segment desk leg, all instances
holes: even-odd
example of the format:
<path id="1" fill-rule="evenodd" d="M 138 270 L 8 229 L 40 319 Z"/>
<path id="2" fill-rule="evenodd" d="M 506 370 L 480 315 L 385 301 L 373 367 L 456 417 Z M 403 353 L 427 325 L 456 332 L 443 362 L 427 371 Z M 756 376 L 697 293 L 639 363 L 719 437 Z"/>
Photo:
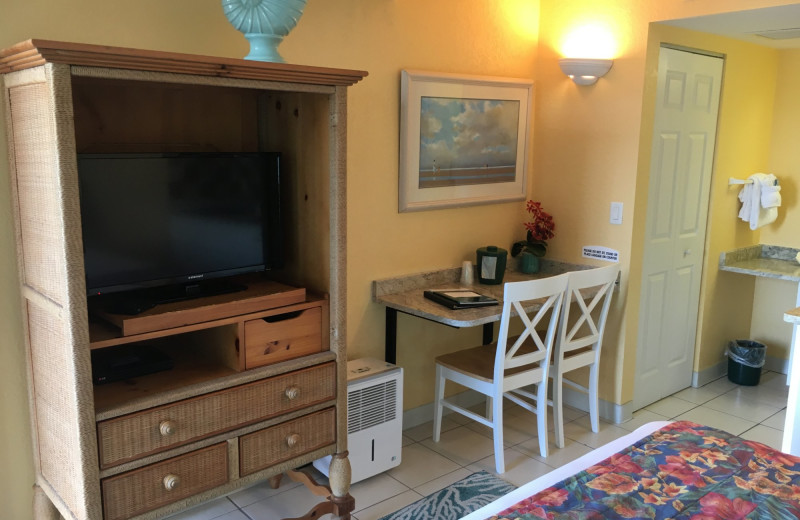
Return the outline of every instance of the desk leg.
<path id="1" fill-rule="evenodd" d="M 385 361 L 396 365 L 397 324 L 397 310 L 387 307 L 386 306 L 385 333 Z"/>
<path id="2" fill-rule="evenodd" d="M 482 344 L 487 345 L 493 342 L 494 340 L 493 323 L 491 322 L 483 325 L 483 335 Z"/>

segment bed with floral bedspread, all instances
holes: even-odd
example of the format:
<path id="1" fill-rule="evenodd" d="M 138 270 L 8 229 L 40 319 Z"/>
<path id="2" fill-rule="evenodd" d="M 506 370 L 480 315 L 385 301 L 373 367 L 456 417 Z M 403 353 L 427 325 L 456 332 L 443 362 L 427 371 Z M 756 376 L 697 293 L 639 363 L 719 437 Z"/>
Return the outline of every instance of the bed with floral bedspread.
<path id="1" fill-rule="evenodd" d="M 641 518 L 702 520 L 719 519 L 756 519 L 787 520 L 800 518 L 800 458 L 780 452 L 757 442 L 748 441 L 720 430 L 684 421 L 669 424 L 601 462 L 521 501 L 494 516 L 492 520 L 525 520 L 543 518 L 552 520 L 617 519 Z"/>

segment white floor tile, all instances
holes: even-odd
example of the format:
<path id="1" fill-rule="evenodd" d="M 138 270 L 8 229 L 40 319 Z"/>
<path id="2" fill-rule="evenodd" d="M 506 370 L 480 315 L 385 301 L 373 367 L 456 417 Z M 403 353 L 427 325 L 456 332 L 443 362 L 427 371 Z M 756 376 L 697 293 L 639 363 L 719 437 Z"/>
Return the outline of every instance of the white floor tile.
<path id="1" fill-rule="evenodd" d="M 474 472 L 464 468 L 459 469 L 415 488 L 414 490 L 421 495 L 426 497 L 450 485 L 471 475 Z"/>
<path id="2" fill-rule="evenodd" d="M 669 420 L 669 418 L 646 409 L 643 409 L 633 413 L 632 419 L 626 422 L 617 425 L 617 426 L 630 432 L 634 431 L 641 426 L 650 422 Z"/>
<path id="3" fill-rule="evenodd" d="M 251 520 L 273 520 L 277 518 L 300 517 L 306 514 L 316 505 L 324 499 L 313 494 L 304 486 L 299 486 L 257 502 L 250 504 L 242 509 Z"/>
<path id="4" fill-rule="evenodd" d="M 788 388 L 784 385 L 778 385 L 760 384 L 755 386 L 740 386 L 730 391 L 726 395 L 734 395 L 780 409 L 786 407 L 788 399 Z"/>
<path id="5" fill-rule="evenodd" d="M 537 416 L 531 412 L 521 409 L 525 413 L 513 414 L 504 414 L 503 425 L 504 445 L 508 447 L 527 441 L 537 436 Z M 493 429 L 475 421 L 470 421 L 466 427 L 489 438 L 493 438 Z M 550 422 L 552 427 L 552 419 L 550 416 Z"/>
<path id="6" fill-rule="evenodd" d="M 704 404 L 703 406 L 757 423 L 765 420 L 779 411 L 780 407 L 771 406 L 761 402 L 752 400 L 742 396 L 735 390 L 718 397 Z"/>
<path id="7" fill-rule="evenodd" d="M 388 475 L 410 488 L 414 488 L 424 483 L 459 469 L 460 465 L 419 443 L 414 444 L 403 448 L 402 461 L 400 465 L 388 471 Z M 480 435 L 463 428 L 463 429 L 478 437 Z"/>
<path id="8" fill-rule="evenodd" d="M 357 512 L 358 520 L 377 520 L 383 517 L 419 500 L 424 497 L 412 490 L 410 490 L 384 501 L 380 502 L 373 506 Z"/>
<path id="9" fill-rule="evenodd" d="M 669 396 L 646 407 L 645 409 L 662 416 L 672 418 L 684 413 L 697 406 L 697 404 L 680 398 Z"/>
<path id="10" fill-rule="evenodd" d="M 782 445 L 783 435 L 782 431 L 759 424 L 740 435 L 742 438 L 762 443 L 775 449 L 780 450 Z"/>
<path id="11" fill-rule="evenodd" d="M 282 479 L 281 484 L 277 489 L 272 489 L 266 480 L 228 495 L 228 497 L 238 508 L 243 508 L 254 503 L 282 493 L 297 487 L 302 486 L 302 484 L 292 481 L 284 475 Z"/>
<path id="12" fill-rule="evenodd" d="M 675 418 L 677 420 L 685 420 L 723 430 L 735 435 L 740 434 L 756 425 L 755 421 L 751 421 L 703 406 L 699 406 Z"/>
<path id="13" fill-rule="evenodd" d="M 231 512 L 215 518 L 212 520 L 251 520 L 247 515 L 240 510 L 236 510 Z"/>
<path id="14" fill-rule="evenodd" d="M 209 520 L 216 519 L 230 512 L 238 512 L 237 506 L 226 497 L 222 497 L 202 504 L 177 514 L 165 517 L 165 520 Z"/>
<path id="15" fill-rule="evenodd" d="M 784 409 L 772 416 L 762 422 L 763 425 L 776 429 L 783 431 L 785 427 L 786 415 L 786 407 Z"/>
<path id="16" fill-rule="evenodd" d="M 716 380 L 701 387 L 706 389 L 720 393 L 724 393 L 738 386 L 738 385 L 732 382 L 728 379 L 727 375 L 716 379 Z"/>
<path id="17" fill-rule="evenodd" d="M 612 441 L 629 433 L 628 431 L 617 426 L 606 423 L 601 420 L 599 424 L 599 433 L 592 432 L 590 419 L 588 415 L 565 425 L 565 437 L 589 446 L 595 448 Z"/>
<path id="18" fill-rule="evenodd" d="M 414 443 L 415 441 L 409 437 L 408 437 L 405 435 L 403 435 L 402 438 L 402 446 L 404 447 Z"/>
<path id="19" fill-rule="evenodd" d="M 530 441 L 514 446 L 514 449 L 526 455 L 546 464 L 552 468 L 557 468 L 566 464 L 593 450 L 589 446 L 575 441 L 569 438 L 565 437 L 565 444 L 564 448 L 557 448 L 555 444 L 555 440 L 554 436 L 548 436 L 548 454 L 546 458 L 541 456 L 538 439 L 534 439 Z"/>
<path id="20" fill-rule="evenodd" d="M 702 404 L 722 394 L 727 390 L 718 390 L 705 386 L 703 387 L 690 387 L 676 393 L 672 396 L 697 404 Z"/>
<path id="21" fill-rule="evenodd" d="M 551 467 L 541 462 L 530 457 L 523 453 L 512 448 L 504 450 L 504 460 L 505 472 L 501 474 L 496 474 L 496 464 L 494 454 L 468 466 L 468 468 L 471 472 L 475 472 L 483 470 L 497 475 L 504 480 L 518 487 L 551 471 Z"/>
<path id="22" fill-rule="evenodd" d="M 384 500 L 400 494 L 409 490 L 409 488 L 387 474 L 383 473 L 355 483 L 350 487 L 350 494 L 354 497 L 356 511 L 364 509 Z"/>
<path id="23" fill-rule="evenodd" d="M 440 436 L 440 442 L 436 443 L 431 439 L 424 440 L 421 444 L 451 460 L 461 466 L 465 466 L 488 456 L 494 453 L 493 440 L 464 426 L 458 428 L 444 433 Z"/>
<path id="24" fill-rule="evenodd" d="M 409 429 L 404 430 L 402 434 L 417 442 L 432 437 L 433 431 L 433 422 L 430 421 Z M 442 422 L 441 431 L 444 432 L 459 427 L 460 423 L 455 421 L 452 416 L 458 414 L 453 414 L 443 417 Z"/>

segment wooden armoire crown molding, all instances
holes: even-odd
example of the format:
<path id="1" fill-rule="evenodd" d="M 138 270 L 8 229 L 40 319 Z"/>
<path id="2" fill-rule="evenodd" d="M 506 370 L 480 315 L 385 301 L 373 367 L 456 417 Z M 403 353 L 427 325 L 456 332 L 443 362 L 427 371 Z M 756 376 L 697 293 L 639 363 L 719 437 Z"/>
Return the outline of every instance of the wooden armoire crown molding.
<path id="1" fill-rule="evenodd" d="M 288 82 L 304 84 L 346 86 L 352 85 L 369 75 L 366 71 L 254 61 L 168 52 L 36 39 L 30 39 L 0 51 L 0 74 L 34 67 L 48 63 L 141 70 L 233 78 Z"/>

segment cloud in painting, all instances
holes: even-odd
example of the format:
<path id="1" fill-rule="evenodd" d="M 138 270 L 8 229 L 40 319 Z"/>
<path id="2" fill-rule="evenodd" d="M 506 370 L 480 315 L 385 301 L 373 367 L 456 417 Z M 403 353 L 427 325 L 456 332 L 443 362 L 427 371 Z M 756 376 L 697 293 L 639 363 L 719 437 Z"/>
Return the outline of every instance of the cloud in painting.
<path id="1" fill-rule="evenodd" d="M 517 152 L 517 138 L 520 102 L 512 100 L 479 100 L 423 97 L 421 101 L 420 126 L 420 171 L 432 170 L 435 159 L 437 167 L 444 169 L 457 168 L 473 168 L 485 166 L 507 166 L 515 164 Z"/>

